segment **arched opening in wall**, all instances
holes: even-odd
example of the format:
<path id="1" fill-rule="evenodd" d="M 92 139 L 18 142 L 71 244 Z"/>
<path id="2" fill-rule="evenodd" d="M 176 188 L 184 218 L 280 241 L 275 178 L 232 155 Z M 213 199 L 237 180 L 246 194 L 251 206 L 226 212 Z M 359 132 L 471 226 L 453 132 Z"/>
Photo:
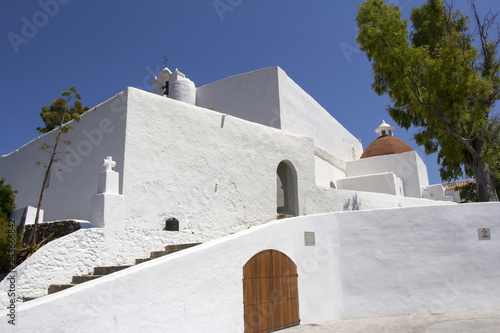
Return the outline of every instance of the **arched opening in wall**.
<path id="1" fill-rule="evenodd" d="M 330 188 L 336 189 L 335 183 L 332 181 L 330 183 Z"/>
<path id="2" fill-rule="evenodd" d="M 299 313 L 297 266 L 288 256 L 281 252 L 276 250 L 265 250 L 253 256 L 243 267 L 244 324 L 246 333 L 261 332 L 271 332 L 300 324 Z"/>
<path id="3" fill-rule="evenodd" d="M 295 169 L 289 161 L 281 161 L 277 168 L 277 208 L 278 218 L 281 214 L 282 217 L 295 216 L 299 215 L 298 205 L 297 176 Z"/>

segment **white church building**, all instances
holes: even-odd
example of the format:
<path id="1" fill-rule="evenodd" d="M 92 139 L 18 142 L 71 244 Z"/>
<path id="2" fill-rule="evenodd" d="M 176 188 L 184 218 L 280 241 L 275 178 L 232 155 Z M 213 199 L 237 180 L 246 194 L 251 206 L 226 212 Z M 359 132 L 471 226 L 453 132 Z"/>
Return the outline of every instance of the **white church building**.
<path id="1" fill-rule="evenodd" d="M 373 142 L 366 148 L 279 67 L 268 67 L 198 87 L 182 73 L 165 68 L 152 83 L 153 93 L 131 87 L 86 112 L 68 135 L 71 154 L 63 156 L 46 187 L 43 204 L 45 222 L 68 219 L 79 220 L 84 228 L 47 244 L 16 268 L 17 298 L 45 296 L 25 303 L 17 302 L 18 332 L 55 331 L 64 326 L 79 331 L 111 330 L 120 331 L 225 332 L 271 331 L 295 325 L 347 318 L 435 312 L 500 307 L 500 266 L 482 264 L 500 255 L 500 241 L 493 236 L 498 225 L 499 204 L 454 204 L 441 185 L 429 185 L 426 167 L 419 155 L 394 135 L 394 127 L 384 122 L 375 130 Z M 39 147 L 54 140 L 49 132 L 0 159 L 0 175 L 17 190 L 16 207 L 36 206 L 43 172 L 35 163 L 46 158 Z M 184 243 L 203 244 L 115 272 L 45 297 L 50 284 L 69 284 L 74 275 L 90 275 L 96 266 L 130 265 L 165 246 Z M 0 281 L 0 307 L 9 306 L 8 281 Z M 176 231 L 164 231 L 166 220 L 174 218 L 180 222 Z M 271 268 L 271 280 L 262 282 L 266 270 Z M 0 323 L 0 331 L 10 327 L 5 320 Z M 0 311 L 2 318 L 9 314 L 9 308 Z"/>

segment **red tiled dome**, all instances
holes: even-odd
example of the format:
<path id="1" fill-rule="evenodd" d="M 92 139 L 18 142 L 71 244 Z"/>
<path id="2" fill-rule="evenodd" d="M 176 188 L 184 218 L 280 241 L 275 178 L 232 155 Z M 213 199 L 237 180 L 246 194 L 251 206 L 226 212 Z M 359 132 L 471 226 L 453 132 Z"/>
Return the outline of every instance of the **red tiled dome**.
<path id="1" fill-rule="evenodd" d="M 362 159 L 371 157 L 387 155 L 394 154 L 400 154 L 406 152 L 413 151 L 413 149 L 403 141 L 391 135 L 388 135 L 379 137 L 368 146 L 364 151 L 360 158 Z"/>

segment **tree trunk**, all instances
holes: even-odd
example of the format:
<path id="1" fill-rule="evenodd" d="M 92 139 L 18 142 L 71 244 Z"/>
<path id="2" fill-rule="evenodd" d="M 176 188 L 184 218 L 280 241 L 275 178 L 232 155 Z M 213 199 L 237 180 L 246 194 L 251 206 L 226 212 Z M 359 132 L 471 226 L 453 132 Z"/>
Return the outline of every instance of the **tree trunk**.
<path id="1" fill-rule="evenodd" d="M 479 157 L 473 157 L 472 166 L 473 171 L 476 181 L 477 186 L 478 202 L 484 202 L 499 201 L 499 199 L 495 188 L 493 179 L 491 171 L 488 165 Z"/>
<path id="2" fill-rule="evenodd" d="M 55 157 L 57 153 L 57 148 L 59 141 L 61 133 L 60 126 L 59 128 L 59 132 L 56 138 L 55 144 L 54 144 L 52 153 L 50 155 L 50 160 L 47 167 L 44 177 L 37 207 L 36 215 L 35 217 L 33 233 L 33 237 L 31 241 L 32 245 L 36 245 L 37 241 L 37 229 L 39 221 L 40 211 L 44 192 L 46 185 Z"/>

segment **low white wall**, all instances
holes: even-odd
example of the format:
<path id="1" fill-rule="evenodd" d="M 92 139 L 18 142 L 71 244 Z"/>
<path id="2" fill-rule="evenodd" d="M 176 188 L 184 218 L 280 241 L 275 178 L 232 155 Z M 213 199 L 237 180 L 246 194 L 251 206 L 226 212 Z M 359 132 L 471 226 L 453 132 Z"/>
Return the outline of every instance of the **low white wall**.
<path id="1" fill-rule="evenodd" d="M 429 185 L 426 166 L 415 151 L 405 152 L 406 153 L 380 156 L 373 157 L 347 162 L 346 175 L 348 177 L 362 176 L 377 173 L 392 172 L 401 179 L 403 180 L 405 197 L 422 198 L 421 188 Z"/>
<path id="2" fill-rule="evenodd" d="M 337 183 L 339 179 L 345 178 L 345 172 L 336 167 L 330 163 L 319 157 L 315 155 L 315 178 L 317 186 L 326 187 L 331 187 L 332 182 L 337 188 Z"/>
<path id="3" fill-rule="evenodd" d="M 364 191 L 389 194 L 400 196 L 404 196 L 403 183 L 401 179 L 391 172 L 384 173 L 381 173 L 363 176 L 351 177 L 338 180 L 337 184 L 339 189 L 344 189 L 360 191 Z"/>
<path id="4" fill-rule="evenodd" d="M 354 214 L 340 213 L 342 221 L 339 225 L 341 235 L 339 245 L 341 254 L 339 259 L 342 277 L 344 304 L 343 317 L 361 317 L 398 315 L 420 313 L 437 313 L 473 309 L 499 308 L 500 304 L 500 267 L 496 264 L 500 255 L 500 222 L 498 218 L 500 211 L 500 203 L 484 203 L 479 204 L 418 207 L 396 210 L 379 210 Z M 491 227 L 492 240 L 478 240 L 478 228 Z"/>
<path id="5" fill-rule="evenodd" d="M 31 206 L 27 206 L 27 207 L 16 209 L 16 210 L 9 213 L 8 219 L 14 221 L 16 226 L 20 225 L 22 221 L 24 215 L 26 214 L 24 223 L 25 225 L 34 224 L 36 216 L 37 208 Z M 39 213 L 39 221 L 43 221 L 44 210 L 42 208 Z"/>
<path id="6" fill-rule="evenodd" d="M 298 266 L 299 305 L 301 324 L 345 318 L 441 312 L 500 307 L 500 269 L 494 264 L 500 255 L 500 238 L 493 236 L 491 240 L 478 240 L 478 227 L 490 227 L 494 235 L 500 230 L 500 204 L 483 204 L 434 206 L 352 212 L 343 212 L 301 217 L 276 221 L 130 268 L 18 306 L 16 332 L 54 332 L 60 330 L 85 332 L 106 331 L 235 332 L 243 332 L 243 303 L 242 266 L 255 254 L 266 249 L 276 249 L 290 257 Z M 315 232 L 316 246 L 304 246 L 304 231 Z M 0 329 L 4 331 L 11 327 L 4 319 L 0 324 Z M 6 318 L 6 310 L 0 312 L 0 317 Z"/>
<path id="7" fill-rule="evenodd" d="M 454 198 L 453 199 L 453 201 L 458 203 L 462 202 L 462 199 L 460 197 L 460 192 L 458 191 L 453 190 L 451 191 L 445 191 L 445 196 Z"/>
<path id="8" fill-rule="evenodd" d="M 45 295 L 50 284 L 57 283 L 69 283 L 73 275 L 90 274 L 95 266 L 120 265 L 133 265 L 135 258 L 148 257 L 151 251 L 161 250 L 165 245 L 190 242 L 200 242 L 224 236 L 229 232 L 222 230 L 214 230 L 203 233 L 197 231 L 194 235 L 188 230 L 184 232 L 166 232 L 161 230 L 128 228 L 121 231 L 110 230 L 106 229 L 106 237 L 102 228 L 93 228 L 75 232 L 49 243 L 17 267 L 19 282 L 18 297 L 35 297 Z M 391 195 L 326 188 L 317 188 L 315 193 L 308 196 L 317 200 L 310 200 L 308 210 L 312 213 L 327 213 L 333 211 L 364 210 L 370 209 L 421 206 L 443 204 L 437 201 L 399 197 Z M 8 303 L 7 293 L 0 293 L 0 308 Z M 7 283 L 4 279 L 0 284 L 0 290 L 7 290 Z M 246 227 L 240 225 L 240 230 Z"/>
<path id="9" fill-rule="evenodd" d="M 15 268 L 17 275 L 17 283 L 16 294 L 17 298 L 42 296 L 47 294 L 47 290 L 50 284 L 64 284 L 71 283 L 72 275 L 86 275 L 92 273 L 95 266 L 134 265 L 136 258 L 148 258 L 151 251 L 159 251 L 164 249 L 165 245 L 184 243 L 201 242 L 222 236 L 218 234 L 207 235 L 142 229 L 129 229 L 113 232 L 108 231 L 104 233 L 102 228 L 93 228 L 91 229 L 82 229 L 53 241 L 44 246 L 25 261 Z M 8 294 L 9 282 L 5 279 L 0 282 L 0 307 L 4 308 L 9 302 Z"/>
<path id="10" fill-rule="evenodd" d="M 442 184 L 438 184 L 436 185 L 432 185 L 422 188 L 422 197 L 425 198 L 433 200 L 450 201 L 461 202 L 459 201 L 455 201 L 453 196 L 448 196 L 445 192 L 444 188 Z"/>
<path id="11" fill-rule="evenodd" d="M 444 205 L 454 205 L 454 203 L 449 202 L 399 196 L 387 194 L 339 189 L 323 188 L 317 188 L 316 199 L 314 203 L 314 211 L 316 214 L 333 212 L 337 211 L 368 210 L 384 208 L 399 208 L 425 206 Z"/>

